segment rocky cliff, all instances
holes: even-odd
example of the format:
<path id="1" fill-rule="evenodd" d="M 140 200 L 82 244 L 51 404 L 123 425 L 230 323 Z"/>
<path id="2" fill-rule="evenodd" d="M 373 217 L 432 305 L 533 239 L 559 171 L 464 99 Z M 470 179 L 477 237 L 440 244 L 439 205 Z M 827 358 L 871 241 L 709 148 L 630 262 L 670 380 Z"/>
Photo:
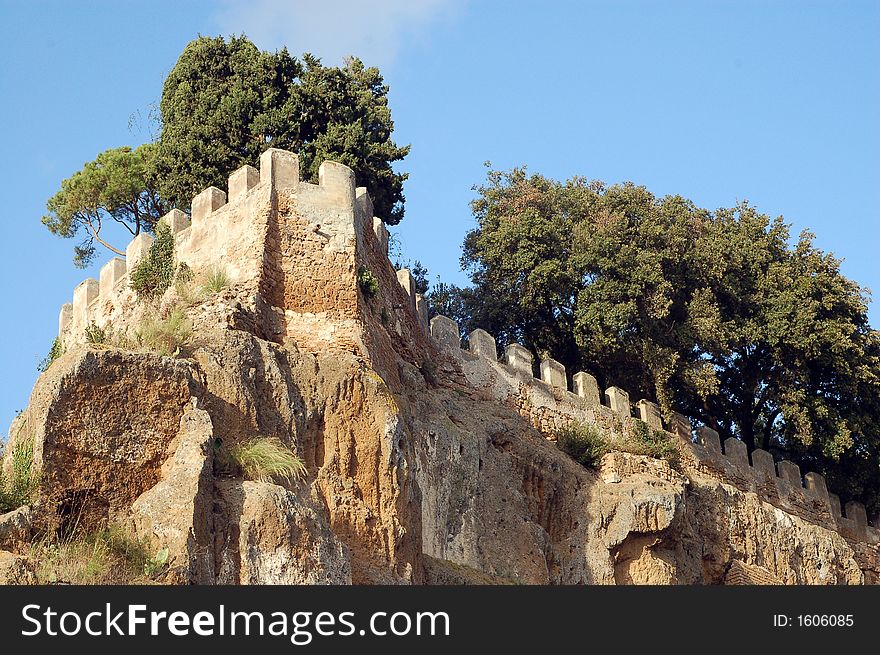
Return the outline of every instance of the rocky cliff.
<path id="1" fill-rule="evenodd" d="M 4 467 L 8 472 L 16 445 L 30 444 L 41 485 L 30 506 L 0 517 L 0 579 L 10 583 L 33 581 L 26 544 L 37 535 L 59 535 L 117 525 L 170 555 L 160 577 L 165 583 L 406 584 L 484 583 L 567 584 L 856 584 L 877 582 L 880 571 L 876 531 L 852 518 L 836 517 L 829 502 L 802 489 L 769 493 L 678 433 L 679 463 L 612 450 L 595 470 L 583 467 L 559 449 L 551 438 L 561 421 L 577 418 L 616 435 L 631 429 L 631 420 L 593 397 L 579 405 L 549 384 L 529 381 L 510 358 L 503 363 L 477 334 L 466 352 L 439 327 L 432 335 L 407 271 L 396 272 L 387 261 L 387 234 L 346 167 L 325 163 L 319 186 L 299 182 L 296 156 L 270 149 L 258 170 L 246 167 L 230 176 L 229 203 L 221 190 L 208 190 L 194 200 L 191 221 L 179 213 L 166 219 L 175 231 L 175 258 L 193 270 L 222 265 L 230 283 L 219 292 L 182 303 L 178 287 L 151 304 L 139 299 L 128 286 L 127 272 L 148 250 L 149 242 L 134 243 L 128 262 L 106 267 L 108 278 L 83 283 L 61 315 L 60 334 L 68 351 L 39 378 L 27 408 L 12 425 Z M 219 463 L 229 446 L 260 436 L 278 438 L 305 463 L 300 477 L 259 481 L 228 473 Z M 172 353 L 149 352 L 134 337 L 146 315 L 167 313 L 182 307 L 192 335 Z M 90 344 L 80 335 L 92 323 L 119 336 L 113 343 Z"/>

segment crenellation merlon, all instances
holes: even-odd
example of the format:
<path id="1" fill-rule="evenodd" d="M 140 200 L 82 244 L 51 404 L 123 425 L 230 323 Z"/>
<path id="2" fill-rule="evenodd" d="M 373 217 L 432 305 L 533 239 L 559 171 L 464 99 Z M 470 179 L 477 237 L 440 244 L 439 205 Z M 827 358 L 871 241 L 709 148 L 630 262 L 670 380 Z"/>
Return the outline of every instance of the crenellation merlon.
<path id="1" fill-rule="evenodd" d="M 551 386 L 567 390 L 567 380 L 565 367 L 559 362 L 551 358 L 543 358 L 540 363 L 541 380 Z"/>
<path id="2" fill-rule="evenodd" d="M 58 336 L 61 337 L 70 324 L 73 318 L 73 303 L 66 303 L 62 305 L 59 315 Z"/>
<path id="3" fill-rule="evenodd" d="M 206 219 L 210 215 L 218 210 L 226 204 L 226 193 L 220 189 L 212 186 L 202 191 L 193 198 L 191 208 L 191 212 L 192 222 L 195 224 Z"/>
<path id="4" fill-rule="evenodd" d="M 800 469 L 798 465 L 788 460 L 783 460 L 777 463 L 778 477 L 793 488 L 798 489 L 802 489 L 803 487 Z"/>
<path id="5" fill-rule="evenodd" d="M 182 211 L 178 209 L 173 209 L 162 217 L 158 222 L 165 225 L 170 229 L 171 234 L 175 235 L 188 228 L 191 223 L 189 217 Z"/>
<path id="6" fill-rule="evenodd" d="M 641 399 L 636 404 L 639 414 L 639 418 L 647 424 L 650 428 L 661 431 L 663 427 L 660 409 L 658 405 L 645 399 Z"/>
<path id="7" fill-rule="evenodd" d="M 275 148 L 269 148 L 260 155 L 260 182 L 267 185 L 274 190 L 297 190 L 300 183 L 299 159 L 297 155 L 291 152 Z"/>
<path id="8" fill-rule="evenodd" d="M 460 349 L 461 342 L 458 324 L 450 318 L 440 315 L 436 315 L 430 321 L 430 332 L 432 336 L 443 348 L 456 350 Z"/>
<path id="9" fill-rule="evenodd" d="M 575 394 L 591 405 L 601 405 L 601 397 L 598 384 L 596 378 L 588 373 L 581 371 L 573 375 L 572 381 Z"/>
<path id="10" fill-rule="evenodd" d="M 615 413 L 624 418 L 628 418 L 632 415 L 629 396 L 627 392 L 615 386 L 612 386 L 606 389 L 605 395 L 608 405 Z"/>
<path id="11" fill-rule="evenodd" d="M 484 330 L 477 328 L 470 333 L 469 338 L 469 344 L 470 352 L 491 361 L 497 361 L 497 349 L 494 337 Z"/>
<path id="12" fill-rule="evenodd" d="M 533 355 L 529 350 L 520 344 L 512 343 L 506 346 L 504 354 L 504 363 L 512 369 L 529 377 L 533 376 Z"/>
<path id="13" fill-rule="evenodd" d="M 355 207 L 356 191 L 354 173 L 349 167 L 339 163 L 330 161 L 325 161 L 320 165 L 318 174 L 319 180 L 319 186 L 323 189 L 331 193 L 345 206 Z"/>
<path id="14" fill-rule="evenodd" d="M 74 289 L 73 296 L 73 322 L 75 326 L 84 327 L 89 323 L 88 309 L 92 302 L 98 298 L 100 288 L 99 281 L 93 278 L 87 278 Z"/>
<path id="15" fill-rule="evenodd" d="M 428 310 L 426 298 L 421 294 L 415 294 L 415 304 L 416 314 L 422 326 L 427 329 L 428 325 Z"/>
<path id="16" fill-rule="evenodd" d="M 372 219 L 372 225 L 374 233 L 379 243 L 381 252 L 387 256 L 389 243 L 389 233 L 382 219 L 374 216 Z"/>
<path id="17" fill-rule="evenodd" d="M 117 257 L 113 257 L 100 270 L 99 295 L 103 298 L 109 298 L 112 294 L 117 284 L 126 276 L 127 270 L 126 261 Z"/>
<path id="18" fill-rule="evenodd" d="M 805 490 L 813 497 L 827 504 L 830 502 L 825 478 L 820 474 L 813 472 L 809 472 L 804 475 Z"/>
<path id="19" fill-rule="evenodd" d="M 134 271 L 137 266 L 148 254 L 154 240 L 152 236 L 146 233 L 142 232 L 132 239 L 126 249 L 126 266 L 129 271 Z"/>
<path id="20" fill-rule="evenodd" d="M 366 187 L 356 187 L 355 192 L 355 203 L 358 211 L 363 217 L 363 221 L 365 225 L 370 225 L 374 216 L 374 209 L 372 200 Z"/>
<path id="21" fill-rule="evenodd" d="M 261 172 L 256 168 L 249 165 L 244 165 L 228 176 L 228 199 L 230 203 L 235 202 L 246 195 L 249 190 L 257 186 L 261 180 Z"/>
<path id="22" fill-rule="evenodd" d="M 700 426 L 696 431 L 698 443 L 711 453 L 721 454 L 721 445 L 719 433 L 713 429 L 707 426 Z"/>
<path id="23" fill-rule="evenodd" d="M 414 313 L 416 311 L 415 286 L 415 281 L 409 269 L 405 268 L 396 271 L 397 280 L 407 297 L 409 302 L 410 308 Z"/>
<path id="24" fill-rule="evenodd" d="M 724 454 L 731 463 L 741 471 L 746 472 L 750 471 L 748 451 L 745 443 L 735 437 L 729 437 L 724 442 Z"/>

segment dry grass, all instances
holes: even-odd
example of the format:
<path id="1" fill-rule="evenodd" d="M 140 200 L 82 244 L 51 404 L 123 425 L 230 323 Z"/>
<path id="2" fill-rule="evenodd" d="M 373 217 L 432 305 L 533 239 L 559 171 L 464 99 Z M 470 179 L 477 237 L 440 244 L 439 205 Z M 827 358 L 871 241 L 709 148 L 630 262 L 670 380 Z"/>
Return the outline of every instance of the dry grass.
<path id="1" fill-rule="evenodd" d="M 120 528 L 113 527 L 91 534 L 64 540 L 43 539 L 32 544 L 28 554 L 37 565 L 37 576 L 39 584 L 127 585 L 132 584 L 153 584 L 158 576 L 164 572 L 167 550 L 152 555 L 145 543 L 132 537 Z"/>
<path id="2" fill-rule="evenodd" d="M 192 337 L 192 325 L 182 307 L 176 306 L 169 310 L 166 316 L 147 316 L 136 331 L 136 338 L 139 345 L 159 354 L 169 356 L 176 356 L 188 344 Z"/>
<path id="3" fill-rule="evenodd" d="M 281 479 L 292 481 L 301 477 L 306 471 L 304 462 L 276 437 L 261 437 L 232 445 L 226 453 L 222 449 L 218 457 L 222 471 L 234 475 L 241 475 L 247 479 L 265 482 L 271 482 Z"/>

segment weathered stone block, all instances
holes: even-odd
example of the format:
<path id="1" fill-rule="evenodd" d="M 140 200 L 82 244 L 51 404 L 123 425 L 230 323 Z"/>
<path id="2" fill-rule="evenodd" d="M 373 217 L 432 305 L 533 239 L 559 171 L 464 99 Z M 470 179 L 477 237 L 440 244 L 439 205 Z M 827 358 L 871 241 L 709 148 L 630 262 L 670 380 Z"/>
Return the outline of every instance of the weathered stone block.
<path id="1" fill-rule="evenodd" d="M 222 190 L 215 187 L 208 187 L 193 198 L 191 212 L 193 224 L 205 219 L 226 204 L 226 194 Z"/>
<path id="2" fill-rule="evenodd" d="M 689 418 L 678 412 L 673 412 L 671 416 L 669 431 L 676 435 L 683 440 L 691 443 L 693 435 L 693 427 Z"/>
<path id="3" fill-rule="evenodd" d="M 299 160 L 296 154 L 285 150 L 269 148 L 260 157 L 260 182 L 269 184 L 271 189 L 280 190 L 296 190 L 299 185 Z"/>
<path id="4" fill-rule="evenodd" d="M 629 394 L 625 391 L 617 387 L 612 386 L 606 390 L 605 395 L 608 402 L 608 406 L 616 413 L 623 417 L 628 418 L 632 416 L 629 398 Z"/>
<path id="5" fill-rule="evenodd" d="M 497 361 L 497 350 L 494 337 L 485 331 L 478 328 L 471 332 L 469 336 L 469 347 L 471 352 L 492 361 Z"/>
<path id="6" fill-rule="evenodd" d="M 574 393 L 589 403 L 595 405 L 601 405 L 601 399 L 598 385 L 595 377 L 585 372 L 579 372 L 574 374 L 572 381 L 573 381 Z"/>
<path id="7" fill-rule="evenodd" d="M 531 377 L 533 374 L 533 354 L 521 344 L 513 343 L 506 346 L 504 357 L 504 363 L 519 372 Z"/>
<path id="8" fill-rule="evenodd" d="M 832 516 L 839 518 L 842 516 L 841 503 L 839 497 L 835 494 L 829 492 L 829 502 L 831 509 Z"/>
<path id="9" fill-rule="evenodd" d="M 245 165 L 233 172 L 228 179 L 228 187 L 229 201 L 233 202 L 246 195 L 248 191 L 258 185 L 261 180 L 261 175 L 258 169 L 249 165 Z"/>
<path id="10" fill-rule="evenodd" d="M 776 467 L 772 456 L 769 452 L 762 449 L 754 449 L 751 454 L 752 465 L 756 475 L 760 481 L 769 481 L 776 479 Z"/>
<path id="11" fill-rule="evenodd" d="M 319 186 L 329 192 L 338 197 L 339 201 L 345 205 L 354 207 L 355 199 L 355 178 L 354 173 L 349 167 L 337 162 L 325 161 L 319 166 Z"/>
<path id="12" fill-rule="evenodd" d="M 69 325 L 73 317 L 73 303 L 67 303 L 62 306 L 59 315 L 59 324 L 58 333 L 60 337 Z"/>
<path id="13" fill-rule="evenodd" d="M 545 358 L 540 363 L 541 379 L 546 383 L 552 386 L 564 389 L 567 389 L 567 383 L 565 367 L 559 362 L 551 358 Z"/>
<path id="14" fill-rule="evenodd" d="M 459 330 L 457 323 L 451 319 L 445 316 L 437 315 L 430 320 L 430 332 L 434 339 L 437 340 L 442 347 L 456 350 L 460 349 L 461 344 Z"/>
<path id="15" fill-rule="evenodd" d="M 717 431 L 706 426 L 701 426 L 696 430 L 698 441 L 704 448 L 711 452 L 720 453 L 721 451 L 720 437 Z"/>
<path id="16" fill-rule="evenodd" d="M 408 298 L 412 311 L 416 311 L 415 288 L 415 283 L 410 271 L 405 268 L 396 272 L 398 281 Z"/>
<path id="17" fill-rule="evenodd" d="M 149 252 L 153 242 L 153 237 L 145 233 L 140 233 L 129 243 L 126 249 L 126 266 L 128 271 L 134 271 L 137 266 Z"/>
<path id="18" fill-rule="evenodd" d="M 74 289 L 73 298 L 73 314 L 74 320 L 78 327 L 83 328 L 89 321 L 88 312 L 88 308 L 91 303 L 99 297 L 99 282 L 93 278 L 88 278 L 82 282 Z"/>
<path id="19" fill-rule="evenodd" d="M 357 187 L 355 191 L 356 197 L 356 205 L 359 211 L 366 220 L 365 224 L 370 225 L 374 213 L 374 209 L 372 201 L 366 187 Z"/>
<path id="20" fill-rule="evenodd" d="M 865 506 L 861 503 L 856 501 L 849 501 L 845 506 L 846 517 L 855 521 L 856 527 L 863 529 L 868 525 Z"/>
<path id="21" fill-rule="evenodd" d="M 373 217 L 372 222 L 374 233 L 379 243 L 382 252 L 387 255 L 388 251 L 389 233 L 382 219 L 377 217 Z"/>
<path id="22" fill-rule="evenodd" d="M 636 405 L 641 419 L 650 427 L 657 430 L 662 430 L 662 420 L 659 405 L 644 399 L 640 399 Z"/>
<path id="23" fill-rule="evenodd" d="M 728 460 L 732 463 L 739 469 L 745 472 L 749 472 L 749 460 L 747 447 L 745 443 L 734 437 L 730 437 L 724 441 L 724 453 Z"/>
<path id="24" fill-rule="evenodd" d="M 809 472 L 804 475 L 804 481 L 807 492 L 814 497 L 824 502 L 830 502 L 825 478 L 820 474 L 813 472 Z"/>
<path id="25" fill-rule="evenodd" d="M 416 294 L 415 299 L 416 313 L 422 326 L 427 328 L 428 322 L 428 313 L 427 302 L 422 294 Z"/>
<path id="26" fill-rule="evenodd" d="M 176 234 L 189 227 L 190 225 L 190 219 L 184 212 L 178 209 L 173 209 L 161 218 L 159 222 L 168 226 L 172 235 Z"/>
<path id="27" fill-rule="evenodd" d="M 779 476 L 781 479 L 793 488 L 798 489 L 803 488 L 799 466 L 787 460 L 784 460 L 777 463 L 777 468 Z"/>
<path id="28" fill-rule="evenodd" d="M 115 257 L 110 260 L 101 268 L 100 273 L 99 293 L 101 297 L 106 298 L 110 297 L 116 285 L 126 274 L 126 261 L 120 258 Z"/>

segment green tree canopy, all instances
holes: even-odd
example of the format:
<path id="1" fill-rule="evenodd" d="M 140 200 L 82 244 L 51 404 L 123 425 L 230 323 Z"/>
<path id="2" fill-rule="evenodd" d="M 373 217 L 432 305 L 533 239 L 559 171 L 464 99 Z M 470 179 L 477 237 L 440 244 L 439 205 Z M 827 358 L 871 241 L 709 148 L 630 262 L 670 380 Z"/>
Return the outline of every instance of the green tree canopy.
<path id="1" fill-rule="evenodd" d="M 160 196 L 185 209 L 194 195 L 209 185 L 224 187 L 229 173 L 244 164 L 256 165 L 260 154 L 270 146 L 300 153 L 302 176 L 316 182 L 319 165 L 327 158 L 352 167 L 359 183 L 369 189 L 377 215 L 396 225 L 404 215 L 402 185 L 406 175 L 393 172 L 391 164 L 404 158 L 410 147 L 397 147 L 391 139 L 393 124 L 387 102 L 388 90 L 377 68 L 367 68 L 357 59 L 348 59 L 343 67 L 324 67 L 318 59 L 306 54 L 302 63 L 283 49 L 274 53 L 261 51 L 245 37 L 202 38 L 188 44 L 165 82 L 160 107 L 163 128 L 157 144 L 155 170 Z"/>
<path id="2" fill-rule="evenodd" d="M 94 257 L 97 243 L 117 254 L 124 255 L 125 251 L 108 243 L 102 235 L 102 229 L 108 221 L 120 224 L 134 237 L 143 230 L 152 231 L 156 221 L 165 210 L 165 206 L 146 179 L 153 146 L 145 145 L 133 150 L 127 146 L 103 151 L 94 161 L 86 163 L 82 169 L 62 182 L 61 188 L 47 203 L 48 212 L 41 220 L 52 233 L 65 238 L 82 237 L 75 249 L 74 263 L 82 268 Z"/>
<path id="3" fill-rule="evenodd" d="M 718 430 L 724 437 L 737 436 L 751 448 L 765 448 L 827 475 L 831 485 L 846 497 L 858 497 L 880 510 L 880 336 L 867 321 L 867 292 L 840 273 L 840 261 L 816 248 L 808 231 L 791 244 L 789 226 L 780 218 L 773 220 L 746 203 L 710 212 L 679 196 L 656 198 L 646 189 L 629 183 L 610 187 L 578 177 L 562 183 L 516 169 L 506 173 L 491 170 L 472 207 L 479 226 L 466 236 L 462 261 L 474 284 L 465 290 L 439 285 L 431 298 L 433 306 L 452 313 L 466 331 L 479 326 L 495 334 L 502 344 L 516 341 L 563 362 L 570 372 L 589 370 L 604 384 L 627 388 L 633 396 L 657 400 L 666 413 L 674 409 Z"/>
<path id="4" fill-rule="evenodd" d="M 165 81 L 159 106 L 161 131 L 156 141 L 133 150 L 127 147 L 107 150 L 63 182 L 61 189 L 48 203 L 43 221 L 52 232 L 64 238 L 83 236 L 75 251 L 75 263 L 84 267 L 95 254 L 96 243 L 123 255 L 101 235 L 101 227 L 110 219 L 124 224 L 134 236 L 141 230 L 151 231 L 161 214 L 175 207 L 189 212 L 192 197 L 208 186 L 225 187 L 228 174 L 244 164 L 257 165 L 260 153 L 272 146 L 299 153 L 302 179 L 316 182 L 319 165 L 327 158 L 352 167 L 360 184 L 368 188 L 377 214 L 390 224 L 398 224 L 404 213 L 403 183 L 407 174 L 394 172 L 392 164 L 406 157 L 410 146 L 397 146 L 392 140 L 393 124 L 387 98 L 388 90 L 378 69 L 365 67 L 361 61 L 352 57 L 341 67 L 326 67 L 316 58 L 305 54 L 302 62 L 283 49 L 277 52 L 263 52 L 244 36 L 227 39 L 201 37 L 189 43 Z"/>

